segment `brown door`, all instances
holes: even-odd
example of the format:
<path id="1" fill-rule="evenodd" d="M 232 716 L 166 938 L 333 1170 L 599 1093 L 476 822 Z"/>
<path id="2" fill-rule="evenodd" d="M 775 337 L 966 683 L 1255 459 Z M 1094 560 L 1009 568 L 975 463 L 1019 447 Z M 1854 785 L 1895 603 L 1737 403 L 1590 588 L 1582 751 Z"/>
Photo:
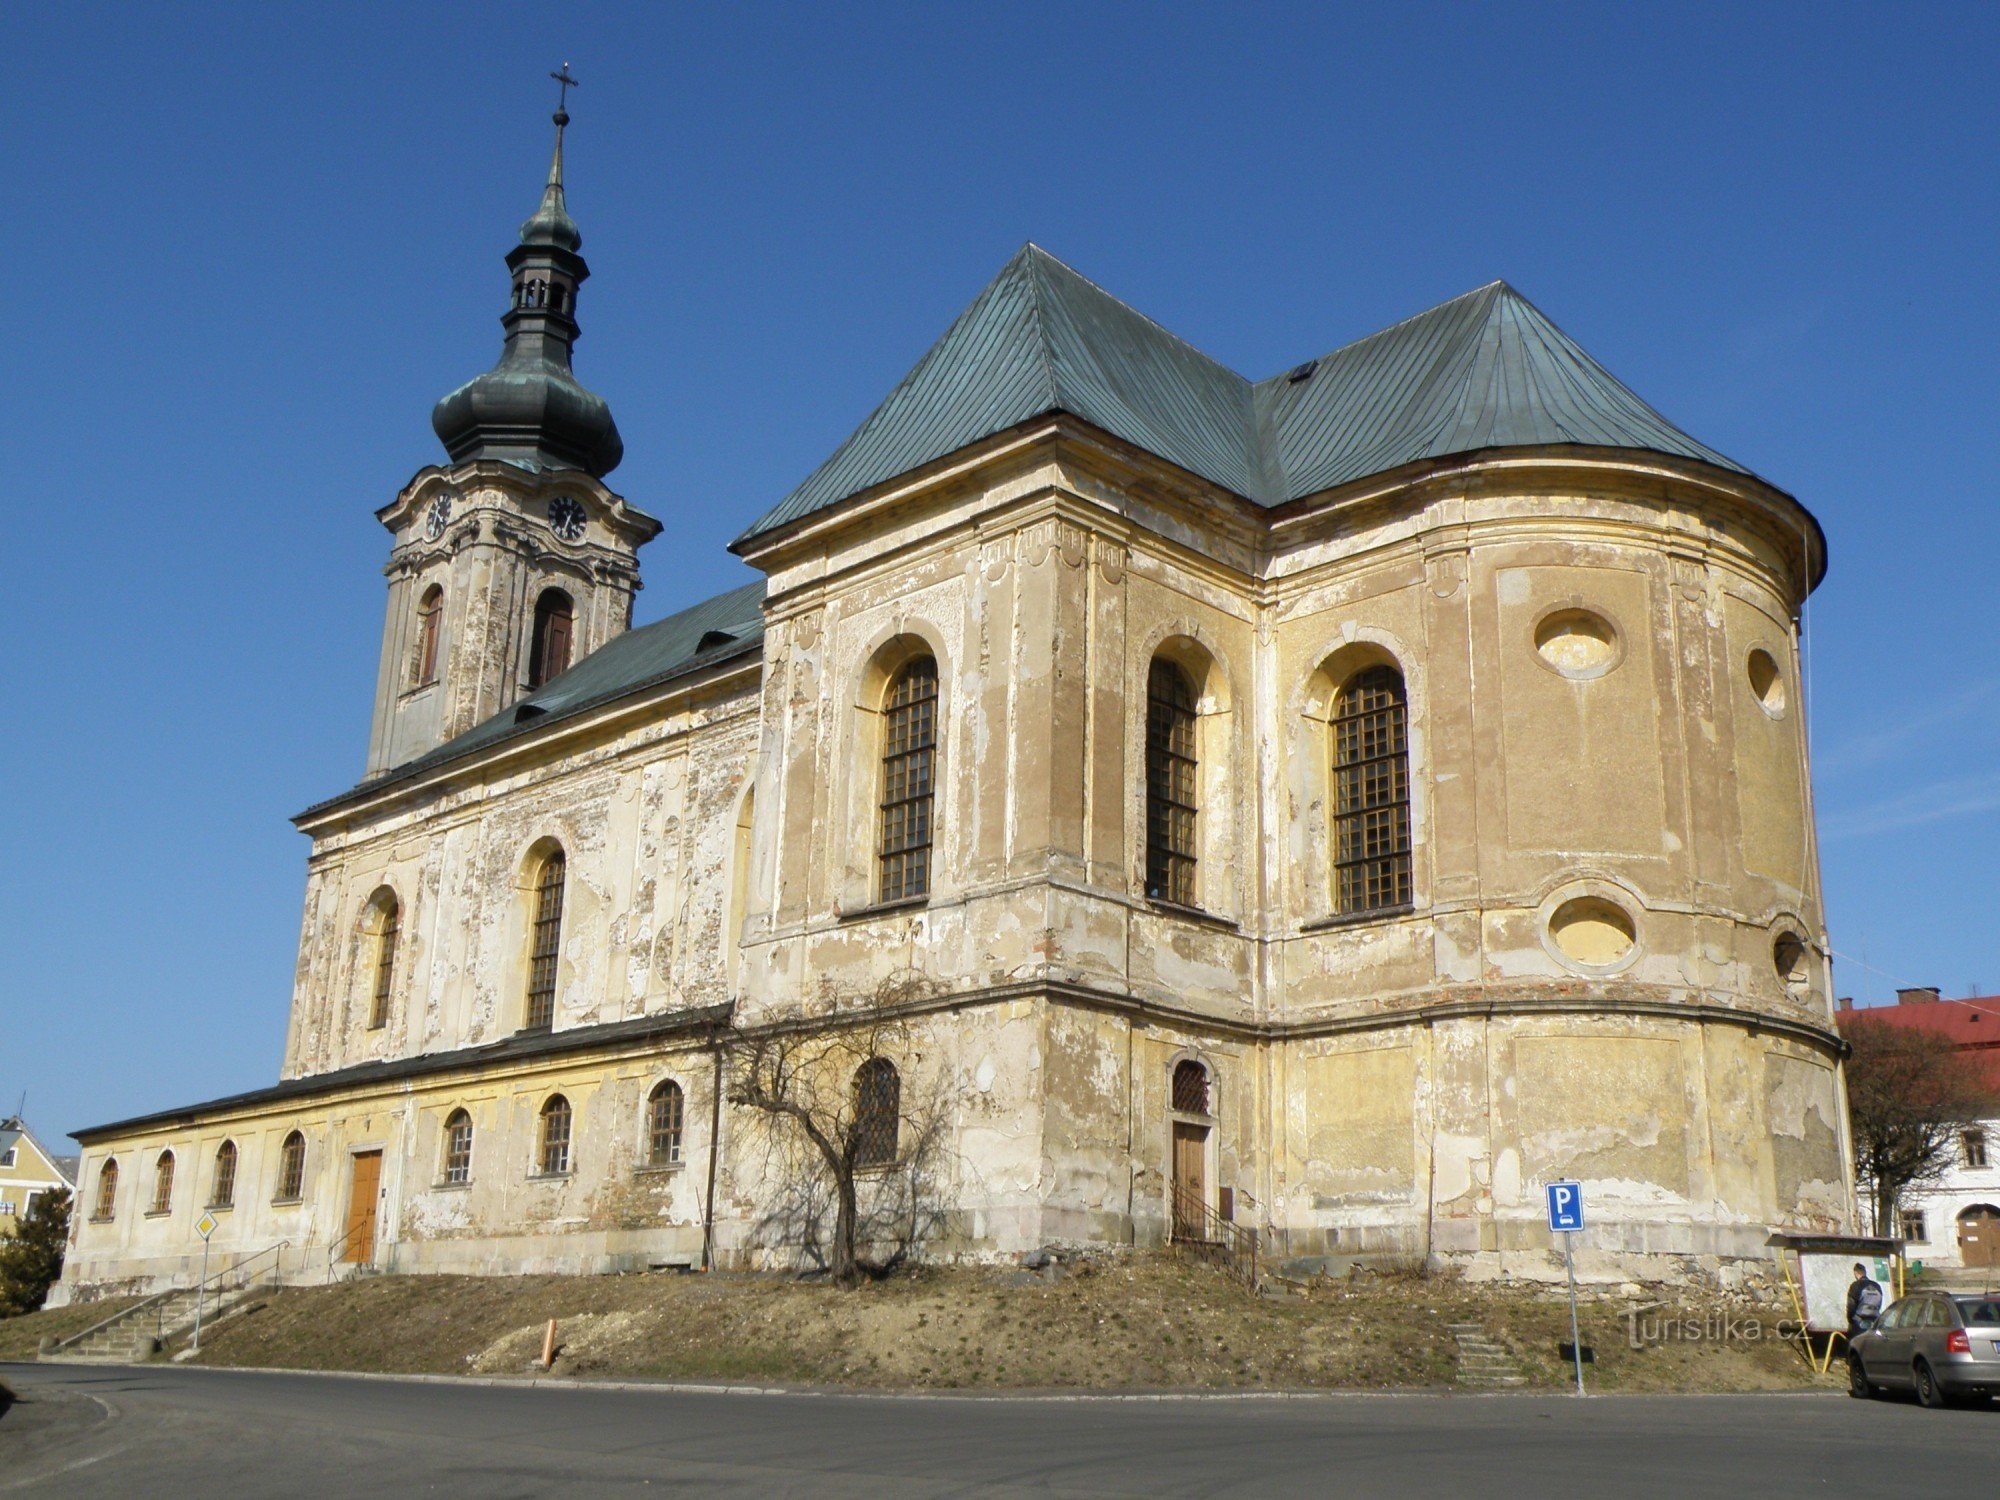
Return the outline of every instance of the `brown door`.
<path id="1" fill-rule="evenodd" d="M 2000 1210 L 1988 1205 L 1977 1205 L 1960 1213 L 1957 1224 L 1958 1240 L 1963 1265 L 1969 1268 L 2000 1268 Z"/>
<path id="2" fill-rule="evenodd" d="M 1205 1174 L 1207 1127 L 1176 1121 L 1172 1126 L 1173 1166 L 1173 1203 L 1174 1237 L 1178 1240 L 1205 1240 L 1209 1238 L 1205 1210 L 1207 1200 Z"/>
<path id="3" fill-rule="evenodd" d="M 344 1262 L 372 1264 L 376 1229 L 378 1197 L 382 1152 L 357 1153 L 353 1158 L 353 1182 L 346 1227 L 347 1233 L 342 1255 Z"/>

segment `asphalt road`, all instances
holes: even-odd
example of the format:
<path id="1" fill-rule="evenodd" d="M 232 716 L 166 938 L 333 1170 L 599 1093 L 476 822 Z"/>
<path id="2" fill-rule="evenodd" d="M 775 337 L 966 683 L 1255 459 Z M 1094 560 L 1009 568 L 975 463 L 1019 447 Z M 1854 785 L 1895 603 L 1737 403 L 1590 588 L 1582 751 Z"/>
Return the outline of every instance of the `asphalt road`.
<path id="1" fill-rule="evenodd" d="M 2000 1411 L 1942 1411 L 1821 1394 L 1738 1397 L 1334 1396 L 1276 1399 L 955 1398 L 508 1387 L 167 1368 L 0 1365 L 22 1400 L 0 1419 L 0 1495 L 219 1497 L 658 1495 L 690 1492 L 827 1497 L 948 1494 L 1437 1496 L 1895 1496 L 1993 1493 Z"/>

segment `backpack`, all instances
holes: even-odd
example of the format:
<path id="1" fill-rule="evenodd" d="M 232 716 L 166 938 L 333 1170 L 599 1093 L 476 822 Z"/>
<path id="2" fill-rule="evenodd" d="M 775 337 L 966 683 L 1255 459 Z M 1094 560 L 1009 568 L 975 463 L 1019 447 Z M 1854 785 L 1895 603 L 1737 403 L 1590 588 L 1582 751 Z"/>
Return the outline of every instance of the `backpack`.
<path id="1" fill-rule="evenodd" d="M 1856 1301 L 1855 1312 L 1858 1319 L 1873 1320 L 1880 1313 L 1883 1303 L 1883 1294 L 1879 1285 L 1871 1279 L 1862 1282 Z"/>

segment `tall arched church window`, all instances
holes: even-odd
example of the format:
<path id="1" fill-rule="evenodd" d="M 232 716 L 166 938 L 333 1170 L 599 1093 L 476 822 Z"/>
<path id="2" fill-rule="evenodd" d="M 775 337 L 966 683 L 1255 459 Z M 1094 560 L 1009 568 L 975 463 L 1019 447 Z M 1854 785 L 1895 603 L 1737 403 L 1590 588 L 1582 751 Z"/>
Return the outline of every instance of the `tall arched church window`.
<path id="1" fill-rule="evenodd" d="M 153 1197 L 150 1212 L 160 1214 L 168 1212 L 171 1208 L 175 1171 L 175 1158 L 171 1150 L 163 1150 L 157 1158 Z"/>
<path id="2" fill-rule="evenodd" d="M 1373 666 L 1354 674 L 1339 692 L 1332 721 L 1332 771 L 1335 836 L 1335 907 L 1343 915 L 1405 907 L 1413 900 L 1406 688 L 1401 672 L 1390 666 Z"/>
<path id="3" fill-rule="evenodd" d="M 647 1112 L 648 1164 L 655 1166 L 677 1165 L 682 1159 L 684 1111 L 684 1094 L 678 1083 L 668 1079 L 657 1085 L 649 1095 Z"/>
<path id="4" fill-rule="evenodd" d="M 275 1196 L 278 1201 L 291 1202 L 299 1200 L 302 1196 L 305 1159 L 305 1141 L 301 1132 L 294 1130 L 285 1137 L 281 1148 L 279 1177 Z"/>
<path id="5" fill-rule="evenodd" d="M 215 1161 L 214 1178 L 210 1196 L 209 1206 L 213 1208 L 229 1208 L 233 1206 L 235 1177 L 239 1152 L 233 1141 L 224 1141 L 217 1151 Z"/>
<path id="6" fill-rule="evenodd" d="M 449 1185 L 462 1185 L 470 1183 L 473 1136 L 473 1124 L 469 1114 L 463 1107 L 453 1110 L 447 1118 L 444 1129 L 442 1181 Z"/>
<path id="7" fill-rule="evenodd" d="M 900 1113 L 900 1077 L 894 1063 L 878 1057 L 865 1061 L 857 1071 L 854 1082 L 855 1100 L 853 1131 L 853 1160 L 857 1168 L 892 1164 L 896 1159 Z"/>
<path id="8" fill-rule="evenodd" d="M 100 1169 L 97 1195 L 93 1213 L 94 1219 L 109 1220 L 114 1216 L 119 1170 L 116 1158 L 108 1159 Z"/>
<path id="9" fill-rule="evenodd" d="M 571 1106 L 564 1096 L 558 1094 L 550 1097 L 541 1108 L 537 1163 L 538 1171 L 544 1175 L 563 1175 L 570 1171 L 573 1116 Z"/>
<path id="10" fill-rule="evenodd" d="M 370 1005 L 368 1025 L 371 1030 L 386 1026 L 389 1017 L 400 929 L 400 904 L 394 893 L 385 887 L 372 899 L 369 925 L 372 931 L 373 945 L 370 968 Z"/>
<path id="11" fill-rule="evenodd" d="M 907 662 L 892 678 L 883 711 L 882 790 L 880 808 L 880 900 L 887 902 L 926 896 L 930 891 L 939 680 L 936 659 L 924 655 Z"/>
<path id="12" fill-rule="evenodd" d="M 536 602 L 529 660 L 529 687 L 537 688 L 567 669 L 571 662 L 574 622 L 574 605 L 569 595 L 561 589 L 552 588 L 543 591 Z"/>
<path id="13" fill-rule="evenodd" d="M 525 1025 L 529 1029 L 547 1028 L 553 1024 L 566 869 L 565 857 L 559 848 L 546 856 L 539 866 L 535 884 Z"/>
<path id="14" fill-rule="evenodd" d="M 426 589 L 419 602 L 416 623 L 416 635 L 412 657 L 411 687 L 420 687 L 435 683 L 438 675 L 443 599 L 443 588 L 435 583 Z"/>
<path id="15" fill-rule="evenodd" d="M 1191 907 L 1195 904 L 1197 789 L 1198 771 L 1195 693 L 1186 673 L 1171 661 L 1156 657 L 1149 672 L 1146 744 L 1146 890 L 1148 897 Z"/>

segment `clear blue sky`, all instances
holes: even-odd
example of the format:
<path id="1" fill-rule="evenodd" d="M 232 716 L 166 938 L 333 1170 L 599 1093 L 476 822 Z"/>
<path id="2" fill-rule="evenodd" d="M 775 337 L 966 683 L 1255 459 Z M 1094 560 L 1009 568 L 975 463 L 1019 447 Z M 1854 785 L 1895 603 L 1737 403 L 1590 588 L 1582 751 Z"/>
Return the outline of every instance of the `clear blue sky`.
<path id="1" fill-rule="evenodd" d="M 16 209 L 5 440 L 12 480 L 3 547 L 19 651 L 0 820 L 0 1111 L 22 1091 L 43 1134 L 274 1082 L 284 1034 L 307 848 L 286 817 L 355 781 L 362 767 L 383 605 L 386 538 L 370 514 L 440 452 L 427 424 L 433 400 L 494 360 L 510 239 L 539 192 L 557 62 L 575 67 L 569 195 L 595 275 L 583 297 L 579 374 L 614 404 L 629 455 L 612 482 L 668 526 L 646 559 L 642 621 L 744 578 L 723 545 L 832 449 L 1018 246 L 1030 237 L 1221 360 L 1260 377 L 1503 275 L 1672 420 L 1805 500 L 1831 535 L 1832 573 L 1810 608 L 1819 806 L 1832 930 L 1842 992 L 1884 998 L 1895 981 L 2000 990 L 2000 693 L 1993 593 L 2000 236 L 2000 5 L 1335 6 L 576 6 L 24 6 L 8 22 L 6 145 Z"/>

